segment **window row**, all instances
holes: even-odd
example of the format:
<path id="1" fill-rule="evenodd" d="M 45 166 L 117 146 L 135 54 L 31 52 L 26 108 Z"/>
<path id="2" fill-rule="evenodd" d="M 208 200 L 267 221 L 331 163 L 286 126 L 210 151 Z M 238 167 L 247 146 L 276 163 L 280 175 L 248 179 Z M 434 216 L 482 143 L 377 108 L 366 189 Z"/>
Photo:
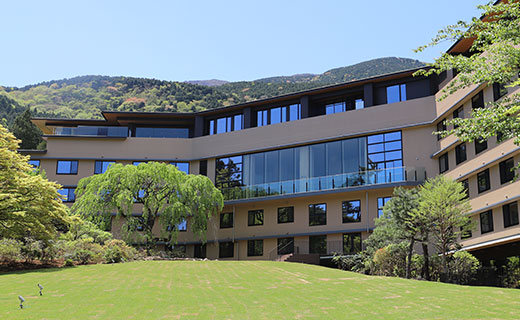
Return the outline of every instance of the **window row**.
<path id="1" fill-rule="evenodd" d="M 359 200 L 342 201 L 342 223 L 348 223 L 361 222 L 361 201 Z M 309 226 L 326 225 L 327 221 L 327 204 L 323 203 L 319 204 L 312 204 L 308 206 L 309 220 Z M 281 207 L 277 209 L 277 220 L 278 224 L 289 223 L 294 223 L 294 207 L 290 206 L 291 207 Z M 259 226 L 264 225 L 264 210 L 262 209 L 248 210 L 248 226 Z M 233 228 L 233 212 L 225 212 L 220 214 L 220 229 Z M 383 200 L 388 198 L 379 198 Z"/>
<path id="2" fill-rule="evenodd" d="M 514 226 L 519 224 L 518 207 L 518 202 L 512 202 L 502 206 L 503 222 L 504 228 Z M 480 224 L 481 234 L 483 234 L 494 231 L 493 216 L 493 209 L 480 213 Z"/>
<path id="3" fill-rule="evenodd" d="M 301 104 L 293 104 L 291 105 L 271 108 L 257 111 L 257 127 L 297 120 L 301 119 Z"/>
<path id="4" fill-rule="evenodd" d="M 76 175 L 78 172 L 79 160 L 57 160 L 56 174 L 71 175 Z M 96 160 L 94 167 L 94 174 L 100 174 L 104 173 L 111 165 L 117 162 L 113 161 L 101 160 Z M 169 164 L 174 165 L 181 171 L 185 172 L 187 175 L 189 172 L 189 163 L 183 162 L 169 162 Z M 40 160 L 32 160 L 28 162 L 32 165 L 36 167 L 40 165 Z M 132 165 L 139 165 L 140 163 L 144 163 L 147 161 L 134 161 Z"/>
<path id="5" fill-rule="evenodd" d="M 223 117 L 211 120 L 209 122 L 208 134 L 211 135 L 229 132 L 235 131 L 242 130 L 244 126 L 243 121 L 243 114 L 236 114 L 238 115 Z"/>
<path id="6" fill-rule="evenodd" d="M 332 254 L 332 251 L 347 254 L 354 254 L 360 252 L 362 249 L 362 242 L 361 233 L 345 233 L 339 247 L 335 245 L 330 246 L 335 250 L 328 249 L 327 235 L 323 235 L 309 236 L 308 242 L 304 243 L 295 243 L 294 237 L 280 238 L 277 239 L 277 255 L 284 255 L 299 252 L 303 249 L 301 246 L 308 246 L 309 254 L 318 254 L 323 255 L 328 254 Z M 247 256 L 251 257 L 264 255 L 264 239 L 247 240 Z M 228 241 L 223 242 L 219 242 L 219 258 L 233 258 L 235 249 L 234 242 Z M 197 251 L 197 245 L 195 255 L 197 257 L 201 255 Z"/>

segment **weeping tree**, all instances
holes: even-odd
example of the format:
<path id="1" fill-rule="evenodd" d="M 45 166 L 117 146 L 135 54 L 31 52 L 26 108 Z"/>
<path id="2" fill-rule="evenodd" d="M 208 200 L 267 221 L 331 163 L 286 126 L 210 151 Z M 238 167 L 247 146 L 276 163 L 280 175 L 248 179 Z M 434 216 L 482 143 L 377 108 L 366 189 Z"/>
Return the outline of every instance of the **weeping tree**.
<path id="1" fill-rule="evenodd" d="M 209 219 L 223 209 L 223 196 L 207 177 L 198 175 L 188 175 L 178 169 L 173 165 L 155 162 L 142 163 L 137 166 L 132 165 L 114 164 L 109 167 L 105 173 L 88 177 L 80 180 L 76 192 L 77 199 L 71 210 L 101 226 L 114 214 L 125 219 L 126 223 L 123 227 L 123 231 L 130 232 L 136 240 L 136 234 L 142 235 L 146 244 L 152 246 L 156 238 L 152 231 L 157 219 L 161 227 L 161 236 L 167 238 L 170 243 L 175 243 L 179 230 L 178 225 L 189 220 L 192 231 L 204 241 Z M 136 223 L 142 229 L 142 233 L 137 233 Z"/>

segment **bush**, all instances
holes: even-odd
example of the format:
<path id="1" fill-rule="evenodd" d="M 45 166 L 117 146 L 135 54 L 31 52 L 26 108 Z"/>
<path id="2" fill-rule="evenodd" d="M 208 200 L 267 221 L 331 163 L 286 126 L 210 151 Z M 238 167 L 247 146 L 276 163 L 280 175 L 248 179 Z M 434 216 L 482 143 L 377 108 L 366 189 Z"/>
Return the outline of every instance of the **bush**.
<path id="1" fill-rule="evenodd" d="M 73 255 L 73 260 L 81 264 L 87 264 L 91 261 L 94 256 L 94 252 L 91 251 L 86 249 L 80 249 L 76 251 L 75 251 Z"/>
<path id="2" fill-rule="evenodd" d="M 480 267 L 480 263 L 478 259 L 473 256 L 473 255 L 466 251 L 456 251 L 453 255 L 449 263 L 450 274 L 453 281 L 459 284 L 468 284 L 472 279 L 478 271 Z"/>
<path id="3" fill-rule="evenodd" d="M 19 241 L 12 239 L 2 238 L 4 239 L 0 239 L 0 262 L 14 262 L 21 258 L 21 255 L 22 243 Z"/>
<path id="4" fill-rule="evenodd" d="M 357 254 L 349 255 L 343 255 L 335 253 L 332 261 L 338 265 L 338 268 L 347 271 L 351 271 L 355 272 L 364 273 L 367 271 L 366 263 L 367 258 L 365 254 L 362 252 Z"/>
<path id="5" fill-rule="evenodd" d="M 22 247 L 22 255 L 26 258 L 24 259 L 32 261 L 34 260 L 38 260 L 42 258 L 44 250 L 43 251 L 44 245 L 43 241 L 33 240 L 35 239 L 29 238 L 25 238 L 25 243 Z"/>
<path id="6" fill-rule="evenodd" d="M 507 258 L 507 263 L 504 267 L 504 277 L 502 281 L 502 286 L 509 288 L 520 288 L 520 257 L 516 256 Z"/>
<path id="7" fill-rule="evenodd" d="M 66 259 L 65 262 L 65 266 L 68 267 L 74 266 L 74 261 L 71 259 Z"/>
<path id="8" fill-rule="evenodd" d="M 373 260 L 373 273 L 379 275 L 404 277 L 406 272 L 407 244 L 403 242 L 398 244 L 390 244 L 383 248 L 377 250 L 374 255 Z"/>
<path id="9" fill-rule="evenodd" d="M 137 253 L 135 248 L 128 246 L 124 241 L 115 239 L 109 241 L 103 247 L 104 255 L 103 255 L 105 262 L 110 263 L 116 263 L 124 261 L 128 261 L 133 260 Z"/>

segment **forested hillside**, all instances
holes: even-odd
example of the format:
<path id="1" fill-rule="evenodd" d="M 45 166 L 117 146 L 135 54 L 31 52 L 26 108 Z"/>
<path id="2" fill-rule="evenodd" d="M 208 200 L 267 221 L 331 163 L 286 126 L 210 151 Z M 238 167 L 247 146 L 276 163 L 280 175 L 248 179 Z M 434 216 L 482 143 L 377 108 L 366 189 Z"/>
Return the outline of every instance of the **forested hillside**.
<path id="1" fill-rule="evenodd" d="M 192 83 L 128 77 L 82 76 L 69 79 L 50 81 L 21 88 L 11 87 L 0 87 L 0 118 L 5 118 L 9 124 L 25 107 L 30 107 L 34 115 L 71 118 L 101 118 L 100 110 L 134 111 L 191 112 L 231 105 L 332 84 L 359 79 L 402 70 L 420 67 L 424 64 L 416 60 L 392 57 L 372 60 L 346 67 L 333 69 L 318 75 L 306 74 L 266 78 L 253 81 L 228 82 L 217 80 L 200 80 L 194 82 L 212 84 L 209 86 Z"/>

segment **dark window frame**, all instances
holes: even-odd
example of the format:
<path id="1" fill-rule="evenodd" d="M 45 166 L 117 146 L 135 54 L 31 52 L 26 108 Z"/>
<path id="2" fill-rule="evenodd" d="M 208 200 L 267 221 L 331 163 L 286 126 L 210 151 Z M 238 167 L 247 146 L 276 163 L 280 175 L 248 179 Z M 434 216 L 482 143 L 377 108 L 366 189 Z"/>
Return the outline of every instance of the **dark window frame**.
<path id="1" fill-rule="evenodd" d="M 248 213 L 248 226 L 260 226 L 264 225 L 264 210 L 262 209 L 257 209 L 253 210 L 249 210 Z"/>
<path id="2" fill-rule="evenodd" d="M 494 231 L 493 218 L 493 214 L 492 210 L 489 210 L 484 212 L 480 213 L 480 218 L 481 234 L 489 233 Z M 487 227 L 484 229 L 485 225 Z M 483 221 L 486 220 L 488 221 Z"/>
<path id="3" fill-rule="evenodd" d="M 483 90 L 481 90 L 471 98 L 472 109 L 482 108 L 485 107 L 484 100 Z"/>
<path id="4" fill-rule="evenodd" d="M 309 253 L 312 254 L 318 254 L 323 255 L 327 254 L 327 235 L 317 235 L 313 236 L 309 236 Z"/>
<path id="5" fill-rule="evenodd" d="M 282 255 L 294 253 L 294 237 L 285 237 L 283 238 L 277 238 L 277 253 L 278 255 Z"/>
<path id="6" fill-rule="evenodd" d="M 455 151 L 456 165 L 457 165 L 467 160 L 467 147 L 465 143 L 461 143 L 455 147 Z"/>
<path id="7" fill-rule="evenodd" d="M 493 84 L 493 97 L 495 102 L 504 96 L 507 95 L 508 91 L 504 84 L 494 83 Z"/>
<path id="8" fill-rule="evenodd" d="M 515 167 L 514 162 L 514 158 L 512 157 L 507 159 L 500 162 L 499 165 L 500 181 L 501 185 L 509 182 L 514 180 L 515 176 L 515 172 L 514 169 Z"/>
<path id="9" fill-rule="evenodd" d="M 351 233 L 344 233 L 342 238 L 343 246 L 343 254 L 355 254 L 361 251 L 362 251 L 362 242 L 363 244 L 362 236 L 360 232 L 355 232 Z M 359 237 L 359 243 L 355 243 L 357 237 Z M 347 253 L 347 248 L 350 248 Z"/>
<path id="10" fill-rule="evenodd" d="M 277 210 L 277 218 L 278 224 L 293 223 L 294 223 L 294 206 L 289 206 L 285 207 L 279 207 Z M 284 216 L 284 213 L 280 211 L 285 209 L 289 211 L 288 213 L 285 213 L 285 216 L 287 216 L 287 221 L 284 221 L 280 218 Z"/>
<path id="11" fill-rule="evenodd" d="M 342 202 L 342 223 L 354 223 L 361 222 L 361 201 L 359 200 L 347 200 Z M 357 211 L 352 210 L 348 210 L 349 207 L 345 206 L 350 203 L 357 203 Z M 352 207 L 352 208 L 356 208 L 356 207 Z"/>
<path id="12" fill-rule="evenodd" d="M 76 175 L 78 174 L 79 166 L 79 161 L 77 160 L 57 160 L 56 165 L 56 175 Z M 62 172 L 61 173 L 58 171 L 60 162 L 70 162 L 70 171 L 72 171 L 68 173 Z M 72 163 L 76 163 L 76 165 L 74 167 Z"/>
<path id="13" fill-rule="evenodd" d="M 103 169 L 103 165 L 106 163 L 108 163 L 110 167 L 110 165 L 116 163 L 116 161 L 108 160 L 95 160 L 94 173 L 95 174 L 101 174 L 107 171 L 105 170 L 104 172 Z M 107 168 L 108 170 L 108 167 Z M 101 170 L 98 170 L 99 169 Z"/>
<path id="14" fill-rule="evenodd" d="M 437 122 L 437 132 L 446 131 L 447 129 L 446 122 L 445 124 L 446 119 L 442 119 L 438 124 Z M 437 135 L 437 139 L 438 141 L 442 139 L 441 135 Z"/>
<path id="15" fill-rule="evenodd" d="M 516 201 L 509 203 L 502 206 L 504 228 L 506 228 L 520 224 L 519 223 L 518 203 L 519 202 Z M 514 210 L 511 209 L 514 208 Z"/>
<path id="16" fill-rule="evenodd" d="M 219 242 L 219 258 L 233 258 L 234 256 L 234 242 L 230 241 L 225 241 L 223 242 Z M 231 253 L 227 252 L 228 249 Z M 227 248 L 225 247 L 228 246 Z"/>
<path id="17" fill-rule="evenodd" d="M 309 226 L 319 226 L 326 225 L 327 223 L 327 204 L 325 203 L 320 203 L 316 204 L 311 204 L 308 206 L 309 210 Z M 324 212 L 322 213 L 317 213 L 315 209 L 319 206 L 324 206 Z"/>
<path id="18" fill-rule="evenodd" d="M 491 186 L 489 168 L 482 171 L 477 174 L 477 189 L 479 194 L 484 192 L 490 190 Z M 485 183 L 481 185 L 481 181 Z"/>
<path id="19" fill-rule="evenodd" d="M 255 239 L 253 240 L 248 240 L 247 245 L 247 257 L 263 256 L 263 239 Z M 260 244 L 259 246 L 257 245 Z"/>
<path id="20" fill-rule="evenodd" d="M 447 152 L 444 154 L 439 156 L 438 160 L 439 162 L 439 173 L 441 174 L 449 170 L 449 161 L 448 152 Z"/>
<path id="21" fill-rule="evenodd" d="M 70 203 L 75 202 L 75 193 L 76 187 L 63 187 L 59 190 L 67 190 L 67 192 L 66 199 L 62 199 L 62 202 L 65 203 Z M 61 196 L 61 193 L 60 194 Z"/>
<path id="22" fill-rule="evenodd" d="M 477 139 L 475 141 L 475 154 L 478 154 L 484 151 L 488 148 L 488 145 L 487 140 L 481 141 Z"/>
<path id="23" fill-rule="evenodd" d="M 225 213 L 220 213 L 220 223 L 219 225 L 220 229 L 234 228 L 233 227 L 234 225 L 233 212 L 223 212 Z M 227 222 L 227 224 L 224 220 L 224 216 L 229 216 L 230 218 Z"/>

